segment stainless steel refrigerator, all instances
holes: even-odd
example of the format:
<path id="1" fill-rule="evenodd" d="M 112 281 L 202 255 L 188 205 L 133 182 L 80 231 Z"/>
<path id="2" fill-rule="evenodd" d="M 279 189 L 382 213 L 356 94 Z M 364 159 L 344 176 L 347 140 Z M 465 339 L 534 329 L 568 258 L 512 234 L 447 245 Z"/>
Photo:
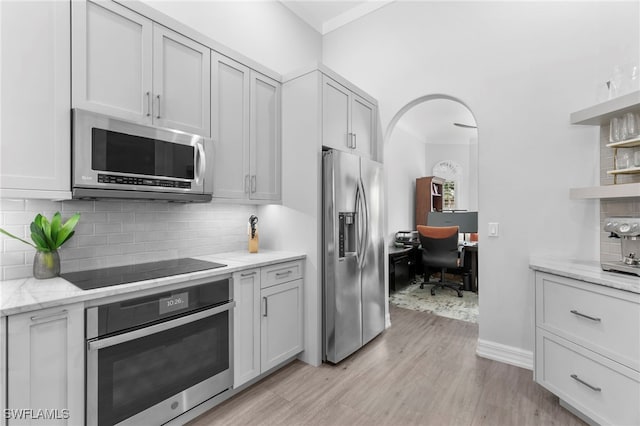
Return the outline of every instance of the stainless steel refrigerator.
<path id="1" fill-rule="evenodd" d="M 385 322 L 385 306 L 383 248 L 383 187 L 382 164 L 344 152 L 330 150 L 323 153 L 323 350 L 325 361 L 337 363 L 352 354 L 383 331 Z"/>

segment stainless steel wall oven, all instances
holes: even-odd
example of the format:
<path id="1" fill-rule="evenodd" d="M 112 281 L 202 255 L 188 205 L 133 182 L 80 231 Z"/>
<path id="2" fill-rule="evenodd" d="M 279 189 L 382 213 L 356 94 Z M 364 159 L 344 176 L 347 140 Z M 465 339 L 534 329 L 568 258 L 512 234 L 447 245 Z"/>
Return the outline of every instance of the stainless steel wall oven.
<path id="1" fill-rule="evenodd" d="M 87 425 L 138 424 L 162 424 L 232 387 L 232 359 L 233 314 L 232 287 L 230 277 L 189 287 L 88 308 L 86 312 L 87 356 Z"/>

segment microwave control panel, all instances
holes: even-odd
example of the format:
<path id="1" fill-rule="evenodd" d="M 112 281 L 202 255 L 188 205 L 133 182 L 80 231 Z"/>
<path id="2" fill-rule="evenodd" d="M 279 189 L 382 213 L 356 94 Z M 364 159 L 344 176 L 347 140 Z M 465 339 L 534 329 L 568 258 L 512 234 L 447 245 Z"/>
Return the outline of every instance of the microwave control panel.
<path id="1" fill-rule="evenodd" d="M 98 174 L 98 182 L 101 183 L 115 184 L 134 185 L 147 186 L 162 187 L 186 189 L 191 189 L 191 182 L 169 180 L 163 179 L 143 178 L 137 177 L 125 176 L 102 174 Z"/>

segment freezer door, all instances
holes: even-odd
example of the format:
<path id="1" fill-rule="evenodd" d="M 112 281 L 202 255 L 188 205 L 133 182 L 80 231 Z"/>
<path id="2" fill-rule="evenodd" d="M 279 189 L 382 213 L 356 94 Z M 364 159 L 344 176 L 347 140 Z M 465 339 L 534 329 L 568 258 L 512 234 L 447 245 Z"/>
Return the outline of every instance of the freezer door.
<path id="1" fill-rule="evenodd" d="M 350 154 L 333 151 L 327 151 L 323 157 L 323 265 L 323 298 L 324 322 L 323 326 L 325 357 L 327 361 L 336 363 L 348 356 L 362 346 L 362 317 L 360 273 L 358 268 L 361 230 L 364 228 L 357 205 L 359 175 L 359 158 Z"/>
<path id="2" fill-rule="evenodd" d="M 366 239 L 364 243 L 365 252 L 362 262 L 362 285 L 363 345 L 368 342 L 384 330 L 385 320 L 384 262 L 383 217 L 383 182 L 382 165 L 376 162 L 361 158 L 361 184 L 363 190 L 366 209 L 365 214 L 368 218 L 365 233 Z"/>

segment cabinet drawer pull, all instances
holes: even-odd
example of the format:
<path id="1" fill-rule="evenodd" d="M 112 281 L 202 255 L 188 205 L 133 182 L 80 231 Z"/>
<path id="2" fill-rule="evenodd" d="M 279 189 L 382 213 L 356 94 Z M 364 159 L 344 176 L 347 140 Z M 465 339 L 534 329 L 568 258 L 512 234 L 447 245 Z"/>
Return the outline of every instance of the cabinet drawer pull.
<path id="1" fill-rule="evenodd" d="M 291 274 L 292 272 L 293 271 L 289 270 L 288 271 L 276 273 L 276 278 L 279 278 L 287 276 Z"/>
<path id="2" fill-rule="evenodd" d="M 254 272 L 242 273 L 241 272 L 241 277 L 246 277 L 251 276 L 256 274 L 256 271 L 252 271 Z"/>
<path id="3" fill-rule="evenodd" d="M 267 297 L 263 297 L 264 303 L 264 312 L 263 316 L 266 317 L 268 316 L 268 301 Z"/>
<path id="4" fill-rule="evenodd" d="M 65 309 L 63 310 L 55 313 L 43 315 L 38 315 L 30 317 L 31 321 L 37 321 L 62 315 L 66 315 L 67 314 L 67 310 Z"/>
<path id="5" fill-rule="evenodd" d="M 591 320 L 597 322 L 601 322 L 601 318 L 594 317 L 584 314 L 583 314 L 576 310 L 571 310 L 570 312 L 575 315 Z"/>
<path id="6" fill-rule="evenodd" d="M 579 378 L 576 374 L 571 374 L 570 377 L 580 383 L 587 387 L 596 392 L 601 392 L 602 389 L 599 387 L 595 387 Z"/>
<path id="7" fill-rule="evenodd" d="M 161 99 L 159 94 L 156 96 L 157 100 L 157 113 L 156 118 L 159 119 L 161 118 Z"/>

